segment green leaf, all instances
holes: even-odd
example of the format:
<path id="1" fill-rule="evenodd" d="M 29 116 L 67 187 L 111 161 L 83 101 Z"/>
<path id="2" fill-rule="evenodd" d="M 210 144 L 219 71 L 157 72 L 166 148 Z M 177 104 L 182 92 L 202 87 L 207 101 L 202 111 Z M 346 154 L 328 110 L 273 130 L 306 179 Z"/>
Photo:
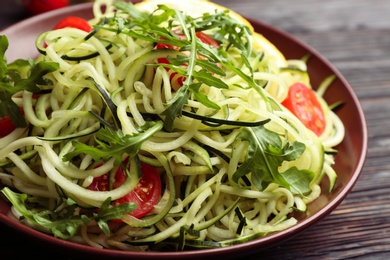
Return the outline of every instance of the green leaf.
<path id="1" fill-rule="evenodd" d="M 239 167 L 232 177 L 232 181 L 239 186 L 239 179 L 245 175 L 251 173 L 251 179 L 253 183 L 259 190 L 264 190 L 272 181 L 288 189 L 295 194 L 304 194 L 310 191 L 310 183 L 314 177 L 314 173 L 310 170 L 300 170 L 295 167 L 290 168 L 284 172 L 279 172 L 278 167 L 285 161 L 292 161 L 300 157 L 303 153 L 305 149 L 305 144 L 298 142 L 287 142 L 283 145 L 282 140 L 278 134 L 269 130 L 263 126 L 251 127 L 247 127 L 237 136 L 237 140 L 247 141 L 248 145 L 248 150 L 245 161 Z"/>
<path id="2" fill-rule="evenodd" d="M 314 177 L 314 172 L 310 170 L 299 170 L 299 169 L 295 167 L 291 167 L 291 168 L 287 170 L 281 174 L 284 179 L 285 182 L 289 184 L 291 192 L 295 193 L 296 194 L 304 194 L 308 192 L 310 192 L 310 184 Z"/>
<path id="3" fill-rule="evenodd" d="M 192 93 L 195 97 L 196 100 L 200 102 L 207 107 L 217 110 L 221 109 L 220 108 L 220 106 L 210 100 L 209 100 L 208 96 L 203 93 L 199 91 L 199 89 L 202 84 L 200 83 L 194 83 L 189 86 L 188 90 L 192 92 Z"/>
<path id="4" fill-rule="evenodd" d="M 6 50 L 8 49 L 9 43 L 7 38 L 5 35 L 1 35 L 0 38 L 0 77 L 2 81 L 5 77 L 7 70 L 7 61 L 5 55 Z"/>
<path id="5" fill-rule="evenodd" d="M 124 203 L 117 206 L 111 206 L 111 198 L 107 198 L 97 214 L 93 208 L 90 212 L 86 211 L 90 215 L 76 213 L 77 205 L 72 203 L 69 204 L 59 211 L 55 210 L 49 210 L 45 209 L 37 210 L 35 206 L 34 211 L 29 209 L 29 205 L 31 202 L 26 194 L 17 193 L 6 187 L 1 190 L 1 191 L 17 210 L 22 214 L 24 218 L 31 222 L 32 224 L 37 225 L 51 232 L 55 236 L 64 239 L 71 239 L 76 233 L 81 225 L 87 225 L 94 219 L 98 225 L 107 236 L 110 232 L 107 222 L 114 219 L 122 219 L 124 215 L 130 213 L 136 208 L 136 204 L 132 203 Z"/>
<path id="6" fill-rule="evenodd" d="M 236 48 L 245 55 L 251 55 L 250 28 L 230 16 L 228 11 L 216 11 L 213 13 L 207 13 L 202 16 L 195 18 L 184 14 L 183 12 L 172 9 L 165 5 L 158 5 L 157 9 L 151 14 L 146 14 L 141 12 L 130 3 L 119 2 L 114 5 L 119 11 L 129 15 L 128 21 L 124 21 L 122 33 L 125 33 L 134 38 L 154 43 L 158 42 L 162 42 L 169 45 L 179 47 L 181 51 L 188 51 L 190 55 L 178 55 L 175 57 L 168 57 L 169 65 L 164 65 L 164 67 L 172 69 L 177 72 L 185 78 L 184 86 L 180 89 L 168 103 L 169 107 L 161 114 L 165 116 L 164 128 L 171 132 L 175 118 L 180 117 L 184 106 L 188 103 L 188 99 L 191 92 L 198 102 L 208 107 L 216 109 L 220 109 L 216 104 L 211 101 L 194 87 L 194 82 L 220 88 L 228 88 L 228 85 L 215 75 L 224 76 L 225 72 L 221 65 L 223 60 L 229 66 L 225 68 L 234 67 L 233 72 L 248 81 L 250 86 L 255 88 L 266 97 L 250 77 L 241 72 L 239 68 L 235 68 L 233 64 L 227 63 L 227 57 L 226 50 L 219 52 L 216 48 L 202 42 L 196 37 L 196 32 L 201 31 L 209 31 L 213 34 L 212 37 L 224 43 L 228 48 L 232 46 Z M 185 35 L 185 39 L 176 35 L 178 30 Z M 179 66 L 187 63 L 187 70 L 180 69 Z M 205 59 L 198 59 L 199 55 Z M 113 29 L 106 28 L 108 31 Z M 115 22 L 114 18 L 111 22 Z"/>
<path id="7" fill-rule="evenodd" d="M 194 92 L 195 98 L 200 102 L 207 107 L 212 109 L 219 110 L 220 108 L 220 106 L 210 100 L 209 100 L 208 96 L 198 91 L 199 92 Z"/>
<path id="8" fill-rule="evenodd" d="M 164 124 L 164 128 L 168 131 L 172 131 L 175 118 L 182 115 L 182 109 L 184 105 L 188 103 L 189 92 L 187 87 L 183 86 L 176 93 L 170 101 L 169 99 L 169 107 L 162 112 L 162 115 L 165 116 Z"/>
<path id="9" fill-rule="evenodd" d="M 17 92 L 22 90 L 26 90 L 35 93 L 39 93 L 41 89 L 37 86 L 40 84 L 44 84 L 46 83 L 44 79 L 43 78 L 45 75 L 58 69 L 59 66 L 58 63 L 50 62 L 39 62 L 37 63 L 32 65 L 28 77 L 20 79 L 19 81 L 15 82 L 16 83 L 14 87 L 12 92 L 16 93 Z"/>
<path id="10" fill-rule="evenodd" d="M 123 218 L 123 215 L 131 212 L 136 209 L 137 205 L 137 204 L 130 202 L 129 204 L 128 202 L 117 205 L 119 206 L 112 207 L 111 204 L 111 199 L 109 198 L 104 201 L 97 214 L 94 214 L 95 218 L 97 219 L 97 223 L 100 229 L 108 236 L 110 235 L 110 229 L 107 223 L 110 220 L 115 219 L 119 219 Z"/>
<path id="11" fill-rule="evenodd" d="M 162 121 L 156 122 L 147 122 L 144 126 L 139 129 L 140 133 L 132 135 L 123 135 L 120 130 L 114 131 L 113 129 L 105 127 L 100 129 L 96 134 L 95 139 L 98 145 L 99 146 L 91 146 L 77 141 L 73 141 L 74 150 L 64 155 L 63 160 L 68 161 L 81 154 L 89 154 L 96 161 L 103 160 L 107 160 L 113 157 L 115 158 L 115 164 L 118 165 L 122 162 L 124 154 L 127 154 L 130 158 L 134 158 L 138 153 L 143 142 L 153 135 L 155 133 L 162 129 L 163 125 Z"/>
<path id="12" fill-rule="evenodd" d="M 8 65 L 6 58 L 5 53 L 8 48 L 8 40 L 5 35 L 1 35 L 0 38 L 0 117 L 9 116 L 16 127 L 25 127 L 26 123 L 18 105 L 16 105 L 12 99 L 13 95 L 23 90 L 35 93 L 39 93 L 40 89 L 38 85 L 47 83 L 43 77 L 47 74 L 58 69 L 59 64 L 52 62 L 39 62 L 36 64 L 31 60 L 24 60 L 20 59 L 13 62 Z"/>
<path id="13" fill-rule="evenodd" d="M 60 221 L 52 220 L 54 212 L 48 210 L 44 210 L 37 212 L 29 210 L 27 206 L 28 202 L 28 198 L 26 194 L 21 194 L 11 191 L 7 186 L 1 191 L 14 206 L 23 216 L 27 220 L 34 224 L 42 227 L 48 230 L 54 234 L 57 237 L 64 239 L 68 239 L 74 236 L 78 228 L 83 222 L 80 218 L 59 220 Z"/>
<path id="14" fill-rule="evenodd" d="M 8 92 L 4 91 L 4 92 L 0 91 L 0 118 L 8 116 L 12 119 L 11 120 L 16 127 L 26 127 L 27 125 L 23 115 L 19 107 L 16 103 L 14 103 L 12 99 L 12 95 Z M 0 88 L 1 88 L 3 84 L 1 81 L 0 84 Z"/>
<path id="15" fill-rule="evenodd" d="M 209 72 L 206 70 L 202 69 L 202 70 L 193 72 L 193 76 L 197 81 L 201 82 L 206 85 L 218 88 L 228 89 L 229 87 L 226 83 L 219 78 L 215 77 Z"/>
<path id="16" fill-rule="evenodd" d="M 207 59 L 198 59 L 197 61 L 197 65 L 201 66 L 203 69 L 204 70 L 210 73 L 213 73 L 217 75 L 224 76 L 226 75 L 225 71 L 219 66 L 215 63 L 214 63 Z"/>
<path id="17" fill-rule="evenodd" d="M 185 55 L 181 55 L 179 54 L 174 57 L 175 58 L 168 56 L 167 59 L 170 64 L 165 64 L 163 65 L 169 66 L 171 63 L 171 65 L 178 66 L 184 65 L 189 62 L 189 57 Z M 183 75 L 185 72 L 187 71 L 183 71 Z"/>

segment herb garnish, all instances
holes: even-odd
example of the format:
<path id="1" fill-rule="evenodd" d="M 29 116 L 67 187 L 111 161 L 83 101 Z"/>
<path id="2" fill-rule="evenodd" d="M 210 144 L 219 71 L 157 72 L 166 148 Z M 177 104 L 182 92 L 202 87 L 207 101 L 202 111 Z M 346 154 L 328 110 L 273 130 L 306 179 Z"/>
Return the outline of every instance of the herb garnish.
<path id="1" fill-rule="evenodd" d="M 278 167 L 285 161 L 292 161 L 300 157 L 304 151 L 306 147 L 303 143 L 297 142 L 288 142 L 282 143 L 282 140 L 278 134 L 269 130 L 263 126 L 243 128 L 242 132 L 238 135 L 236 140 L 244 141 L 248 141 L 248 149 L 246 159 L 239 167 L 232 177 L 233 182 L 240 186 L 239 179 L 252 172 L 251 179 L 254 185 L 260 190 L 264 190 L 272 181 L 288 189 L 293 193 L 303 195 L 310 191 L 310 184 L 314 177 L 314 173 L 309 170 L 301 170 L 295 167 L 290 168 L 284 172 L 279 172 Z"/>
<path id="2" fill-rule="evenodd" d="M 181 51 L 189 51 L 189 55 L 178 55 L 174 57 L 168 57 L 169 64 L 160 64 L 184 76 L 185 80 L 183 85 L 167 103 L 168 107 L 162 114 L 165 118 L 163 127 L 170 132 L 173 128 L 173 123 L 176 117 L 182 116 L 182 111 L 191 94 L 199 102 L 207 107 L 214 109 L 220 109 L 218 105 L 213 102 L 204 94 L 198 90 L 204 84 L 218 88 L 228 88 L 227 84 L 220 78 L 225 75 L 225 69 L 231 70 L 245 80 L 249 86 L 254 88 L 264 97 L 263 90 L 254 82 L 253 78 L 244 73 L 229 61 L 227 53 L 228 48 L 237 48 L 242 54 L 243 66 L 249 66 L 248 57 L 255 55 L 252 51 L 251 30 L 245 25 L 230 17 L 228 11 L 216 11 L 212 14 L 206 13 L 196 18 L 186 15 L 180 11 L 172 9 L 164 5 L 159 5 L 157 9 L 151 14 L 144 13 L 139 10 L 131 3 L 118 2 L 113 5 L 121 12 L 129 15 L 131 19 L 124 18 L 118 16 L 111 19 L 110 25 L 116 25 L 118 33 L 123 33 L 136 38 L 154 43 L 161 42 L 179 47 Z M 225 43 L 224 47 L 216 48 L 201 42 L 196 36 L 196 32 L 208 30 L 214 39 Z M 178 39 L 176 30 L 180 30 L 186 39 Z M 180 66 L 187 64 L 187 69 L 183 70 Z M 167 27 L 159 26 L 163 23 L 167 23 Z M 199 60 L 198 56 L 205 57 Z"/>
<path id="3" fill-rule="evenodd" d="M 96 134 L 95 140 L 98 145 L 95 147 L 90 146 L 79 141 L 73 141 L 74 150 L 64 155 L 63 160 L 68 161 L 77 156 L 83 153 L 88 154 L 96 161 L 103 160 L 107 160 L 110 158 L 115 158 L 115 164 L 118 165 L 122 163 L 123 159 L 123 154 L 127 154 L 131 159 L 136 157 L 143 142 L 155 133 L 162 129 L 162 121 L 156 122 L 148 122 L 139 129 L 139 133 L 131 135 L 124 135 L 120 129 L 116 130 L 116 131 L 108 127 L 101 128 Z"/>
<path id="4" fill-rule="evenodd" d="M 23 90 L 35 93 L 39 93 L 41 90 L 37 85 L 44 84 L 49 84 L 43 77 L 47 74 L 58 69 L 59 64 L 52 62 L 41 62 L 35 63 L 32 59 L 26 60 L 19 59 L 7 65 L 7 60 L 5 54 L 9 44 L 7 37 L 4 35 L 0 35 L 0 118 L 7 116 L 9 116 L 16 127 L 25 127 L 26 125 L 23 115 L 19 107 L 12 99 L 13 95 Z"/>
<path id="5" fill-rule="evenodd" d="M 117 219 L 121 219 L 124 215 L 129 213 L 136 208 L 136 204 L 132 203 L 124 203 L 117 206 L 112 206 L 110 197 L 104 201 L 98 211 L 93 210 L 86 210 L 80 214 L 75 211 L 80 207 L 75 202 L 68 198 L 66 201 L 63 201 L 67 206 L 56 210 L 42 210 L 44 211 L 31 210 L 29 205 L 33 205 L 34 203 L 27 195 L 14 192 L 6 186 L 1 191 L 22 215 L 27 220 L 33 224 L 44 228 L 50 231 L 55 236 L 64 239 L 70 239 L 75 235 L 81 225 L 87 225 L 93 220 L 95 220 L 101 230 L 108 236 L 110 235 L 110 229 L 107 223 L 110 220 Z M 65 214 L 68 217 L 64 217 Z"/>

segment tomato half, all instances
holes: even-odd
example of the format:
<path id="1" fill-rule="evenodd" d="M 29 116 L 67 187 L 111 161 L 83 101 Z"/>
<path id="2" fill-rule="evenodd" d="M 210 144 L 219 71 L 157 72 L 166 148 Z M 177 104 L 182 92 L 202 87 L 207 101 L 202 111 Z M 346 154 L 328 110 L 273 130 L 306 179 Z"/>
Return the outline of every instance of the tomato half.
<path id="1" fill-rule="evenodd" d="M 59 21 L 54 27 L 53 29 L 56 30 L 56 29 L 60 29 L 68 27 L 75 28 L 88 32 L 92 31 L 93 28 L 92 27 L 86 20 L 80 17 L 74 16 L 68 16 Z"/>
<path id="2" fill-rule="evenodd" d="M 142 175 L 136 187 L 129 193 L 123 197 L 113 201 L 113 205 L 118 205 L 127 202 L 132 202 L 137 204 L 137 208 L 129 214 L 137 218 L 141 218 L 150 212 L 159 201 L 161 197 L 161 180 L 159 174 L 156 169 L 152 166 L 141 162 L 141 167 Z M 101 176 L 94 178 L 93 182 L 88 186 L 88 189 L 96 191 L 106 191 L 110 189 L 110 185 L 109 174 L 105 174 Z M 127 178 L 126 173 L 123 167 L 119 167 L 115 175 L 112 186 L 112 190 L 122 185 Z"/>
<path id="3" fill-rule="evenodd" d="M 286 99 L 282 103 L 285 107 L 291 111 L 305 126 L 311 130 L 318 136 L 322 134 L 326 126 L 326 122 L 324 112 L 318 99 L 313 90 L 301 83 L 294 83 L 290 88 Z"/>

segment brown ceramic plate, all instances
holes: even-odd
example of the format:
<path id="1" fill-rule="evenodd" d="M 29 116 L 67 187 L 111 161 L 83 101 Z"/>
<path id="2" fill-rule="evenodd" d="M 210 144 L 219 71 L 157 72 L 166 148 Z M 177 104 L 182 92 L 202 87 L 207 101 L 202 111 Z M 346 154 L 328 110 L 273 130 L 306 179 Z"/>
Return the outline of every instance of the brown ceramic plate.
<path id="1" fill-rule="evenodd" d="M 296 235 L 303 230 L 323 218 L 336 208 L 348 194 L 356 182 L 363 168 L 367 150 L 367 132 L 365 118 L 359 102 L 352 89 L 341 74 L 324 58 L 317 52 L 284 32 L 258 21 L 251 21 L 256 31 L 262 34 L 275 44 L 288 59 L 298 59 L 309 53 L 313 54 L 308 67 L 313 86 L 318 86 L 328 75 L 335 74 L 337 79 L 326 93 L 325 98 L 330 104 L 341 100 L 346 103 L 337 113 L 345 125 L 346 131 L 345 140 L 336 148 L 340 151 L 336 158 L 335 170 L 339 175 L 335 190 L 329 194 L 324 186 L 324 191 L 320 198 L 313 203 L 309 205 L 307 214 L 299 217 L 298 224 L 288 229 L 265 237 L 241 244 L 219 249 L 179 252 L 163 252 L 159 253 L 153 252 L 127 252 L 105 249 L 98 249 L 58 239 L 46 234 L 41 233 L 19 223 L 7 216 L 10 210 L 10 204 L 0 198 L 0 221 L 3 227 L 9 226 L 18 236 L 37 241 L 46 248 L 71 256 L 87 255 L 91 257 L 98 256 L 106 258 L 113 257 L 117 259 L 167 259 L 211 257 L 219 257 L 228 258 L 252 254 L 282 242 Z M 25 20 L 6 29 L 1 33 L 8 37 L 10 45 L 7 55 L 9 61 L 19 58 L 34 58 L 38 53 L 35 48 L 35 39 L 41 33 L 52 28 L 55 23 L 65 16 L 74 15 L 91 18 L 92 14 L 91 4 L 81 4 L 41 15 Z M 40 251 L 41 256 L 44 256 L 44 252 Z"/>

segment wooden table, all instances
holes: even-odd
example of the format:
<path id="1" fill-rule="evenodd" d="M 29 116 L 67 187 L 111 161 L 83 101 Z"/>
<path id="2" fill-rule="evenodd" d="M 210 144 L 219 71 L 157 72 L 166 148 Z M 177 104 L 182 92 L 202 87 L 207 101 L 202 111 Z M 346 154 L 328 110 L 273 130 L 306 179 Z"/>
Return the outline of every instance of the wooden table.
<path id="1" fill-rule="evenodd" d="M 358 182 L 349 195 L 336 210 L 318 223 L 292 239 L 278 246 L 269 249 L 248 259 L 344 259 L 348 258 L 359 259 L 389 259 L 390 253 L 390 111 L 390 0 L 355 0 L 351 1 L 329 0 L 325 1 L 319 0 L 215 0 L 215 2 L 226 6 L 250 18 L 257 19 L 286 31 L 316 49 L 335 65 L 350 83 L 359 98 L 367 119 L 369 136 L 368 156 L 364 169 Z M 15 236 L 11 230 L 1 227 L 0 241 L 1 247 L 0 253 L 9 246 L 17 244 L 30 256 L 42 257 L 42 250 L 51 250 L 41 248 L 35 249 L 29 245 L 29 240 Z M 20 10 L 0 8 L 1 28 L 24 17 Z M 16 258 L 26 254 L 13 251 Z M 66 256 L 60 259 L 75 259 Z"/>

